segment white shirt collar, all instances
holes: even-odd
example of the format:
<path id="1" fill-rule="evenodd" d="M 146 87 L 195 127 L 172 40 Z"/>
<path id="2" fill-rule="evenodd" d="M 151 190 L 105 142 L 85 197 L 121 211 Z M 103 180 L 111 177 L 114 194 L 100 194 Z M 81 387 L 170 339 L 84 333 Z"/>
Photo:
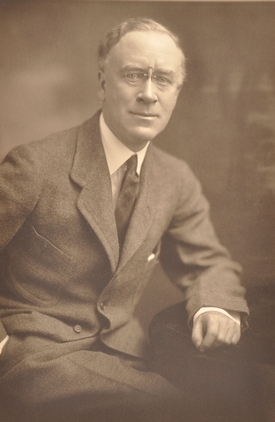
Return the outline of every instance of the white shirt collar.
<path id="1" fill-rule="evenodd" d="M 114 174 L 131 156 L 135 153 L 123 144 L 111 131 L 106 124 L 102 113 L 101 113 L 99 122 L 102 141 L 106 157 L 110 175 Z M 138 161 L 137 166 L 137 173 L 140 174 L 141 169 L 148 147 L 150 142 L 148 142 L 144 148 L 136 153 Z"/>

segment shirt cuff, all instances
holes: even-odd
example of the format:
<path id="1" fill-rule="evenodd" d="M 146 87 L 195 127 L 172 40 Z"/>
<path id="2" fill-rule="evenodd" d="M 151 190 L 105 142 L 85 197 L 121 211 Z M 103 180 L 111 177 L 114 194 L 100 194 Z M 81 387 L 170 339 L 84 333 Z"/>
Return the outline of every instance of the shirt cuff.
<path id="1" fill-rule="evenodd" d="M 223 309 L 214 307 L 201 307 L 196 313 L 193 318 L 193 324 L 194 324 L 198 317 L 203 313 L 212 311 L 219 312 L 225 315 L 236 322 L 238 325 L 242 325 L 241 324 L 240 312 L 234 311 L 227 311 Z"/>

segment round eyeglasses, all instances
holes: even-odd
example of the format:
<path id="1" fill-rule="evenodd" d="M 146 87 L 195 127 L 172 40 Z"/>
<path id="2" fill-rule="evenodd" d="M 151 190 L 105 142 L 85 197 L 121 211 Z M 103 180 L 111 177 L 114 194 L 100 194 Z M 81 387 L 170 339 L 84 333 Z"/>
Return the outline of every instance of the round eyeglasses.
<path id="1" fill-rule="evenodd" d="M 176 86 L 175 78 L 172 76 L 168 76 L 161 74 L 155 73 L 157 74 L 151 74 L 151 76 L 148 72 L 136 71 L 129 71 L 122 74 L 125 79 L 130 85 L 139 86 L 146 82 L 151 77 L 151 81 L 159 88 L 163 89 Z"/>

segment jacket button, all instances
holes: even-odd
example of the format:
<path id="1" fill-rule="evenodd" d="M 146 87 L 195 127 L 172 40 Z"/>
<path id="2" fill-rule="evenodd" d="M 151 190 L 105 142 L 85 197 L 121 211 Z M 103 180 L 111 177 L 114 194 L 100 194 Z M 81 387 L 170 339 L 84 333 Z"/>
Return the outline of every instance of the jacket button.
<path id="1" fill-rule="evenodd" d="M 103 310 L 105 309 L 106 305 L 104 302 L 101 302 L 100 305 L 100 309 Z"/>
<path id="2" fill-rule="evenodd" d="M 82 330 L 81 326 L 79 325 L 75 325 L 73 328 L 73 329 L 76 333 L 80 333 Z"/>

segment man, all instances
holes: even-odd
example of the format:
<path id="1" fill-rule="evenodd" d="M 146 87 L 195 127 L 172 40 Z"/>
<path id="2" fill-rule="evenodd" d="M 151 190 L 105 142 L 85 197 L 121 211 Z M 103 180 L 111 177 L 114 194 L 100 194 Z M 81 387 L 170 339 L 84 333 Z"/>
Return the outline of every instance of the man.
<path id="1" fill-rule="evenodd" d="M 185 59 L 177 38 L 163 26 L 149 19 L 131 19 L 108 32 L 99 47 L 99 94 L 103 107 L 94 117 L 78 127 L 49 137 L 44 140 L 15 148 L 6 158 L 1 167 L 1 204 L 0 208 L 2 264 L 1 269 L 1 373 L 0 386 L 2 394 L 27 412 L 28 420 L 54 415 L 58 421 L 87 415 L 121 418 L 121 410 L 130 411 L 131 406 L 148 410 L 166 401 L 171 403 L 177 396 L 177 390 L 162 377 L 152 372 L 147 365 L 143 330 L 134 316 L 134 310 L 156 263 L 159 259 L 170 277 L 183 290 L 194 345 L 202 352 L 226 345 L 234 345 L 240 340 L 241 320 L 248 312 L 239 278 L 240 266 L 231 260 L 225 248 L 219 244 L 209 219 L 207 202 L 202 194 L 199 183 L 185 162 L 173 157 L 153 146 L 151 141 L 165 128 L 176 104 L 185 75 Z M 134 162 L 135 168 L 130 169 L 128 162 Z"/>

